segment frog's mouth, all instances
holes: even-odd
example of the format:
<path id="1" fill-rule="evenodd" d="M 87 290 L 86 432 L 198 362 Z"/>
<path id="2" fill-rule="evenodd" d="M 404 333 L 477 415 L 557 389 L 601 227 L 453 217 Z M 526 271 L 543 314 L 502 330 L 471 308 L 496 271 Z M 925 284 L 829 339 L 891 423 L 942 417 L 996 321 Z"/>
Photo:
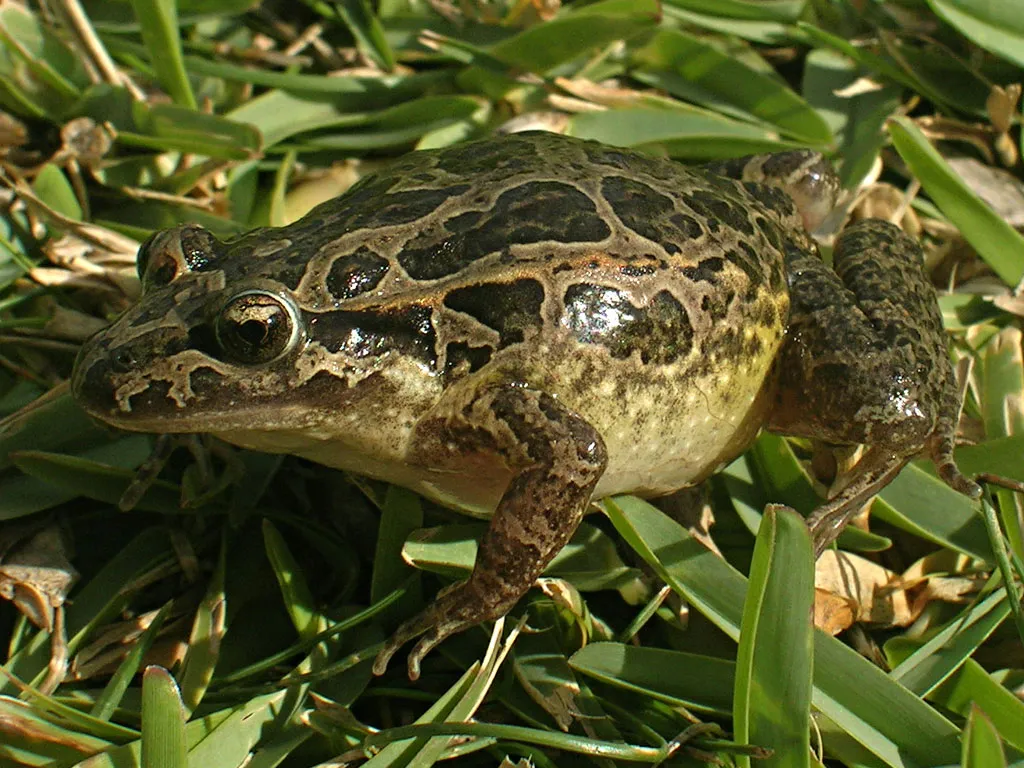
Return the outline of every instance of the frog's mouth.
<path id="1" fill-rule="evenodd" d="M 103 332 L 87 342 L 76 361 L 71 383 L 73 396 L 88 414 L 115 427 L 132 431 L 178 433 L 268 432 L 318 434 L 323 424 L 335 424 L 340 414 L 350 411 L 353 397 L 378 396 L 382 377 L 374 372 L 360 379 L 357 389 L 349 386 L 339 375 L 321 371 L 298 383 L 295 376 L 296 361 L 290 356 L 270 364 L 247 366 L 219 360 L 192 346 L 187 336 L 169 331 L 156 339 L 152 334 L 137 342 L 117 344 Z"/>

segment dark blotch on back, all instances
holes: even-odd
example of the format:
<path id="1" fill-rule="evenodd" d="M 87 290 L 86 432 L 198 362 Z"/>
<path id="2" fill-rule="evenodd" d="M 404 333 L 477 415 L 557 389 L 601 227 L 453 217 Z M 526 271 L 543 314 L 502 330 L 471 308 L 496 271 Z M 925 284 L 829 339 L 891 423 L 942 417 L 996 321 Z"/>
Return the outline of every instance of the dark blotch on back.
<path id="1" fill-rule="evenodd" d="M 624 225 L 646 238 L 661 245 L 668 254 L 678 254 L 687 242 L 701 234 L 701 226 L 691 217 L 677 214 L 672 200 L 649 186 L 635 180 L 618 176 L 610 176 L 602 180 L 602 193 Z"/>
<path id="2" fill-rule="evenodd" d="M 792 215 L 796 213 L 796 207 L 792 199 L 786 192 L 779 188 L 760 183 L 745 182 L 744 187 L 751 196 L 769 209 L 783 215 Z"/>
<path id="3" fill-rule="evenodd" d="M 485 283 L 452 290 L 444 299 L 445 306 L 473 317 L 485 325 L 496 330 L 500 336 L 499 348 L 523 341 L 527 328 L 540 326 L 543 322 L 540 311 L 544 296 L 544 289 L 540 282 L 534 279 L 521 279 L 510 283 Z"/>
<path id="4" fill-rule="evenodd" d="M 625 359 L 638 350 L 643 363 L 669 363 L 688 354 L 693 347 L 693 328 L 686 310 L 678 300 L 667 291 L 657 293 L 646 307 L 639 307 L 630 302 L 628 295 L 614 288 L 591 284 L 582 283 L 569 286 L 564 296 L 566 320 L 569 327 L 581 342 L 601 345 L 607 348 L 613 358 Z"/>
<path id="5" fill-rule="evenodd" d="M 436 334 L 429 307 L 414 305 L 397 309 L 385 310 L 371 309 L 355 311 L 333 311 L 314 316 L 310 321 L 311 337 L 332 352 L 343 352 L 355 358 L 377 357 L 392 352 L 397 352 L 417 359 L 433 368 L 437 365 Z"/>
<path id="6" fill-rule="evenodd" d="M 697 190 L 681 196 L 688 206 L 707 221 L 709 225 L 715 224 L 728 230 L 741 232 L 750 235 L 755 231 L 747 210 L 737 202 L 732 202 L 718 190 L 714 191 Z"/>
<path id="7" fill-rule="evenodd" d="M 475 142 L 449 148 L 438 155 L 436 164 L 439 169 L 462 176 L 494 172 L 499 169 L 516 172 L 534 167 L 537 163 L 534 143 L 515 136 L 510 136 L 499 140 Z"/>
<path id="8" fill-rule="evenodd" d="M 388 261 L 365 248 L 365 246 L 350 255 L 337 258 L 333 263 L 325 280 L 326 288 L 334 298 L 340 300 L 349 299 L 376 288 L 388 270 Z"/>
<path id="9" fill-rule="evenodd" d="M 598 242 L 610 235 L 610 229 L 600 216 L 593 201 L 585 194 L 571 185 L 552 181 L 540 181 L 521 184 L 501 194 L 489 210 L 463 213 L 445 222 L 446 235 L 425 234 L 413 240 L 397 257 L 410 277 L 420 280 L 434 279 L 454 274 L 484 256 L 505 250 L 510 246 L 542 242 Z"/>

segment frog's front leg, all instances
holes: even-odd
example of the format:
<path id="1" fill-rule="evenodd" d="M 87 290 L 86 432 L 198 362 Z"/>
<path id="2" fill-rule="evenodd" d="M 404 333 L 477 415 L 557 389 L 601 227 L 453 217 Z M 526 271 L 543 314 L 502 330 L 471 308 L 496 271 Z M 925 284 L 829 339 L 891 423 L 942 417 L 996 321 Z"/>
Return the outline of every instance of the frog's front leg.
<path id="1" fill-rule="evenodd" d="M 600 434 L 585 420 L 546 393 L 519 387 L 486 389 L 432 430 L 431 443 L 452 452 L 493 453 L 511 468 L 512 476 L 481 542 L 471 577 L 444 592 L 421 614 L 401 625 L 381 650 L 374 663 L 374 674 L 383 674 L 391 657 L 406 641 L 423 634 L 408 658 L 409 679 L 418 679 L 420 660 L 445 638 L 481 622 L 505 615 L 528 590 L 543 570 L 575 532 L 606 464 L 606 449 Z"/>
<path id="2" fill-rule="evenodd" d="M 831 543 L 868 497 L 885 486 L 912 457 L 927 452 L 947 485 L 974 498 L 981 494 L 979 487 L 960 473 L 952 456 L 960 403 L 935 294 L 923 269 L 922 251 L 916 241 L 888 222 L 872 218 L 847 228 L 834 246 L 834 272 L 810 253 L 795 255 L 788 266 L 791 303 L 789 335 L 779 359 L 779 391 L 768 428 L 781 433 L 815 438 L 837 444 L 865 444 L 869 447 L 846 487 L 812 514 L 809 520 L 818 554 Z"/>

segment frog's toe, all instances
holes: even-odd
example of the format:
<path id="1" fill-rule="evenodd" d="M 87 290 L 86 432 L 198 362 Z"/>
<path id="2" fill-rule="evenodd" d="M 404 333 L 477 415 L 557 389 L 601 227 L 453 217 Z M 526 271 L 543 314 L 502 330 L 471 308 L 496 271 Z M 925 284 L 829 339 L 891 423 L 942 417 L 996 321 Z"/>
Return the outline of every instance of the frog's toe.
<path id="1" fill-rule="evenodd" d="M 427 631 L 427 636 L 419 643 L 414 648 L 410 655 L 408 665 L 409 679 L 415 681 L 420 675 L 420 660 L 443 639 L 433 627 L 428 617 L 422 614 L 402 624 L 387 641 L 379 652 L 374 661 L 373 670 L 374 675 L 379 676 L 384 674 L 392 658 L 401 648 L 405 643 L 423 633 Z"/>
<path id="2" fill-rule="evenodd" d="M 977 482 L 963 474 L 960 470 L 953 455 L 954 441 L 952 436 L 944 435 L 929 447 L 929 452 L 939 477 L 951 488 L 975 500 L 981 497 L 983 491 Z"/>

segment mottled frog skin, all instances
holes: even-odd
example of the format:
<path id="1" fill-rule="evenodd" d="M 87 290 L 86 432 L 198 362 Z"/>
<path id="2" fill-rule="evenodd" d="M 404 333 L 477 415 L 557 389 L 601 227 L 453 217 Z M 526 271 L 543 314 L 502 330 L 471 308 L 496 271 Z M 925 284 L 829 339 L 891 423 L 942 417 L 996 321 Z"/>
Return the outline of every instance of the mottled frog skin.
<path id="1" fill-rule="evenodd" d="M 835 247 L 835 272 L 823 264 L 805 227 L 833 205 L 838 186 L 829 165 L 812 152 L 790 152 L 689 169 L 668 160 L 552 134 L 520 134 L 409 155 L 286 227 L 260 229 L 225 243 L 195 225 L 158 232 L 139 251 L 144 293 L 138 305 L 86 344 L 76 365 L 72 389 L 86 411 L 128 430 L 211 433 L 239 446 L 287 453 L 406 486 L 440 502 L 492 518 L 471 576 L 397 631 L 375 662 L 378 674 L 406 640 L 424 634 L 408 660 L 412 678 L 423 656 L 446 636 L 509 611 L 572 534 L 592 499 L 626 491 L 651 497 L 699 482 L 745 450 L 760 428 L 869 448 L 848 485 L 810 518 L 818 550 L 829 544 L 858 505 L 890 480 L 911 457 L 927 452 L 949 484 L 975 496 L 978 488 L 959 474 L 951 456 L 959 402 L 933 290 L 924 275 L 918 244 L 890 224 L 873 219 L 848 228 Z"/>

